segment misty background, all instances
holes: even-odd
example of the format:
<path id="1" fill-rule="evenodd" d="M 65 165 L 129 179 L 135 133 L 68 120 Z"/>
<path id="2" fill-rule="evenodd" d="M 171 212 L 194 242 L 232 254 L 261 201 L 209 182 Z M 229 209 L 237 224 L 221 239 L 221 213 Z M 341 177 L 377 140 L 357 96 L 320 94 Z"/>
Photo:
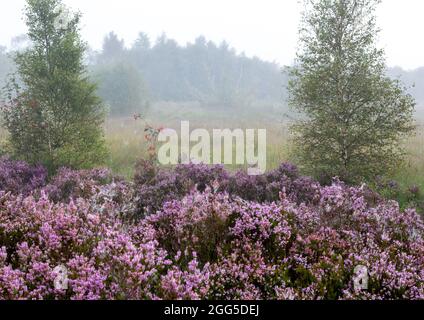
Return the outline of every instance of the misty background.
<path id="1" fill-rule="evenodd" d="M 81 11 L 83 15 L 82 32 L 90 48 L 87 58 L 91 78 L 99 84 L 98 93 L 106 103 L 112 116 L 119 116 L 137 113 L 147 113 L 155 104 L 164 102 L 187 106 L 192 110 L 212 110 L 218 112 L 231 109 L 256 113 L 262 111 L 272 115 L 276 113 L 281 114 L 286 111 L 286 86 L 288 79 L 283 70 L 284 65 L 290 65 L 295 57 L 298 25 L 302 5 L 295 0 L 283 1 L 203 1 L 184 0 L 180 1 L 140 1 L 122 0 L 118 2 L 67 0 L 66 4 Z M 382 30 L 380 42 L 387 55 L 389 76 L 400 79 L 417 101 L 417 116 L 424 116 L 424 43 L 416 38 L 417 30 L 421 30 L 424 23 L 419 16 L 424 6 L 423 0 L 383 0 L 379 13 L 379 23 Z M 26 30 L 22 15 L 24 0 L 3 2 L 0 14 L 0 84 L 2 88 L 7 77 L 14 69 L 10 54 L 27 46 L 26 37 L 22 35 Z"/>

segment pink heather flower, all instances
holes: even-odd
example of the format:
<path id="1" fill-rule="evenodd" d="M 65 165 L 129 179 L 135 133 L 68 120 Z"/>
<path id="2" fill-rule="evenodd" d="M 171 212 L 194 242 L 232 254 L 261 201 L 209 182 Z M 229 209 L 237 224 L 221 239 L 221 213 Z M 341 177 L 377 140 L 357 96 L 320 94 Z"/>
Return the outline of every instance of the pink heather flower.
<path id="1" fill-rule="evenodd" d="M 249 177 L 241 173 L 230 175 L 222 168 L 192 165 L 179 167 L 174 171 L 162 171 L 145 165 L 133 183 L 111 181 L 108 173 L 102 170 L 77 172 L 64 170 L 45 188 L 29 196 L 23 192 L 13 194 L 0 190 L 0 240 L 7 239 L 0 244 L 0 299 L 284 299 L 424 299 L 424 222 L 414 209 L 401 210 L 398 203 L 381 199 L 371 201 L 366 187 L 349 187 L 336 180 L 331 186 L 323 187 L 309 178 L 300 177 L 295 167 L 286 164 L 262 177 Z M 358 291 L 354 275 L 357 266 L 363 266 L 368 272 L 368 287 Z M 57 286 L 58 266 L 66 271 L 67 286 Z"/>

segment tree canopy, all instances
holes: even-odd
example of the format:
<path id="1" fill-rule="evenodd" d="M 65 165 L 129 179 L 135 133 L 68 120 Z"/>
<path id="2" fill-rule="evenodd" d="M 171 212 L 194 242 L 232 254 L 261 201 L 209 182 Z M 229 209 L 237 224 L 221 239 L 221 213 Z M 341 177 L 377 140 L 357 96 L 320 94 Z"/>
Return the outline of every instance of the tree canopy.
<path id="1" fill-rule="evenodd" d="M 25 12 L 28 35 L 31 45 L 25 51 L 15 53 L 16 75 L 9 79 L 8 88 L 8 101 L 3 110 L 5 126 L 9 132 L 9 145 L 13 154 L 17 157 L 33 163 L 43 163 L 52 171 L 62 166 L 77 168 L 89 167 L 102 163 L 106 154 L 103 138 L 104 107 L 96 94 L 97 87 L 89 81 L 84 62 L 86 46 L 79 33 L 80 14 L 71 12 L 62 4 L 61 0 L 27 0 Z"/>
<path id="2" fill-rule="evenodd" d="M 379 31 L 376 25 L 375 10 L 380 0 L 306 0 L 302 24 L 300 31 L 301 47 L 294 67 L 290 69 L 291 80 L 289 84 L 290 104 L 294 110 L 300 113 L 301 118 L 292 128 L 295 135 L 296 153 L 302 163 L 315 174 L 330 178 L 336 175 L 346 181 L 356 181 L 384 174 L 398 165 L 402 158 L 403 151 L 400 144 L 401 139 L 411 133 L 413 129 L 412 121 L 415 103 L 398 81 L 390 79 L 386 74 L 386 69 L 384 52 L 376 47 L 376 38 Z"/>

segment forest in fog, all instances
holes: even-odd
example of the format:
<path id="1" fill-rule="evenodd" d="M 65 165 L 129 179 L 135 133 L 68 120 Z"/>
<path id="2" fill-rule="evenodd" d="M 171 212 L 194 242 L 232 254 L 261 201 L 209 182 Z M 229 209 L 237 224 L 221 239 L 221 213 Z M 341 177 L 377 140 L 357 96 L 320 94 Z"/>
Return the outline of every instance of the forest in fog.
<path id="1" fill-rule="evenodd" d="M 146 111 L 150 103 L 167 101 L 172 102 L 197 102 L 200 106 L 221 111 L 227 108 L 240 108 L 247 109 L 259 105 L 286 105 L 288 76 L 284 67 L 275 62 L 264 61 L 257 57 L 249 57 L 237 51 L 227 42 L 215 43 L 201 36 L 183 46 L 163 34 L 155 40 L 150 39 L 148 35 L 141 32 L 134 43 L 128 45 L 114 31 L 104 36 L 102 49 L 97 51 L 89 50 L 85 59 L 92 78 L 98 85 L 98 94 L 109 107 L 110 115 L 127 115 Z M 390 77 L 401 80 L 417 101 L 417 116 L 424 115 L 424 67 L 413 70 L 404 70 L 399 67 L 390 67 L 387 72 Z M 0 83 L 4 83 L 7 76 L 13 69 L 13 63 L 9 56 L 12 50 L 0 46 Z M 25 46 L 25 36 L 14 39 L 15 47 Z"/>

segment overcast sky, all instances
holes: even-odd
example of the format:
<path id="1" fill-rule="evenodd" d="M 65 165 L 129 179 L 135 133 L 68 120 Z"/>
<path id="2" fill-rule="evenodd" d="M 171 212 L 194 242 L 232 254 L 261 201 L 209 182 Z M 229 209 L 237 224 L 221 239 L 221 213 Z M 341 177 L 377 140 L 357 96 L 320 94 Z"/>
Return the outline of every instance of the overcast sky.
<path id="1" fill-rule="evenodd" d="M 63 0 L 73 9 L 79 9 L 83 14 L 83 35 L 93 48 L 100 49 L 103 36 L 113 29 L 130 45 L 140 31 L 146 32 L 153 40 L 163 32 L 181 44 L 192 41 L 202 33 L 209 40 L 219 42 L 225 39 L 240 52 L 244 51 L 248 56 L 256 55 L 263 59 L 275 61 L 281 64 L 290 64 L 295 54 L 297 39 L 297 31 L 300 14 L 300 6 L 298 0 L 106 0 Z M 378 12 L 379 24 L 382 29 L 380 44 L 385 48 L 389 65 L 412 69 L 424 65 L 424 0 L 383 0 Z M 22 16 L 25 0 L 1 0 L 0 9 L 0 44 L 9 46 L 11 38 L 26 31 Z"/>

